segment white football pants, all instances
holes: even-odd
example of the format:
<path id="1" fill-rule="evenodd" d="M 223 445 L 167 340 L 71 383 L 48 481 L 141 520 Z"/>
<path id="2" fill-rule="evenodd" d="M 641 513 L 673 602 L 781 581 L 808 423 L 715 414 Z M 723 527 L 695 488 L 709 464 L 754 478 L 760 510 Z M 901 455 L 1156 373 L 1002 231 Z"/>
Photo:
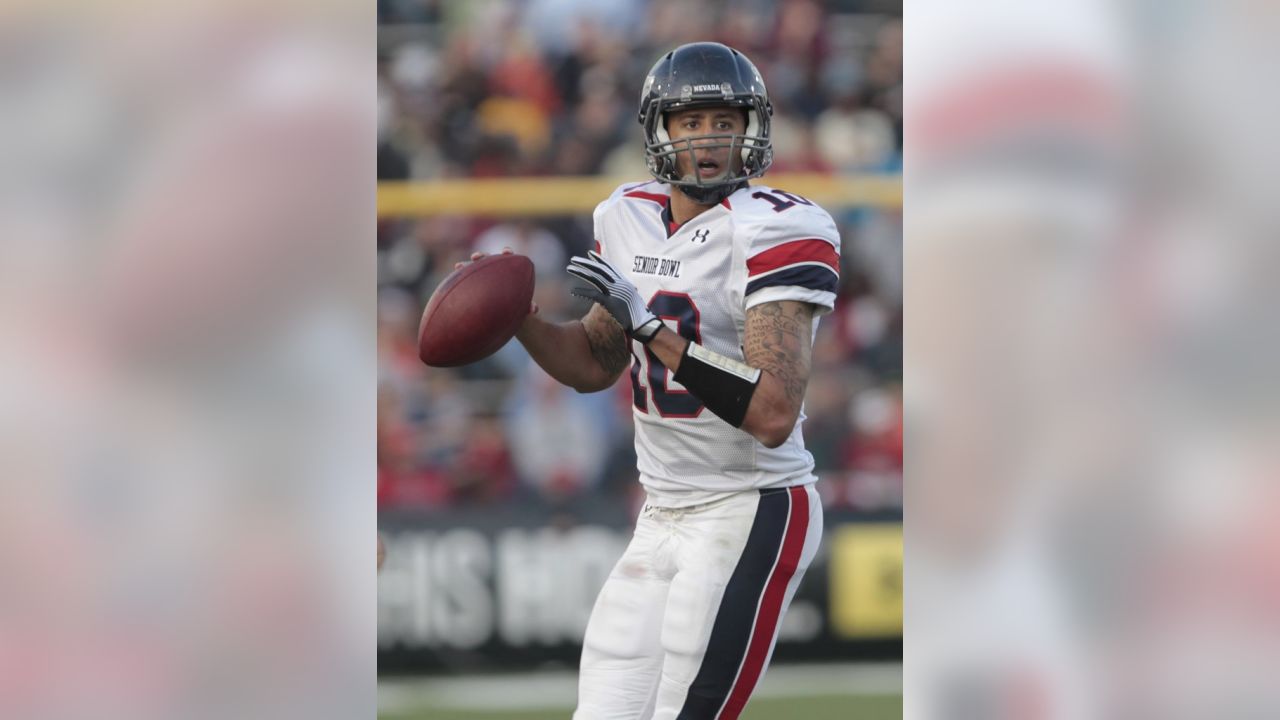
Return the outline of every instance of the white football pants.
<path id="1" fill-rule="evenodd" d="M 822 507 L 813 485 L 741 493 L 712 503 L 679 509 L 645 506 L 640 515 L 633 538 L 599 594 L 585 633 L 575 720 L 732 720 L 738 717 L 771 659 L 780 622 L 817 550 L 822 532 Z"/>

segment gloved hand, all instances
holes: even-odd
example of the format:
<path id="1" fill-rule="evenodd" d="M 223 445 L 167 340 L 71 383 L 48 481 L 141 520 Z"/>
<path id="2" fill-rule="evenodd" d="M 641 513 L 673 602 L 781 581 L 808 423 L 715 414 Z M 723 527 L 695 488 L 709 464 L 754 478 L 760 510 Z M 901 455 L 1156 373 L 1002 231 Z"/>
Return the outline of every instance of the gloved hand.
<path id="1" fill-rule="evenodd" d="M 590 299 L 603 306 L 632 338 L 646 344 L 651 341 L 663 323 L 649 309 L 642 299 L 636 286 L 594 251 L 588 251 L 588 257 L 575 256 L 571 259 L 567 271 L 571 274 L 586 281 L 591 286 L 586 288 L 575 288 L 571 291 L 573 295 Z"/>

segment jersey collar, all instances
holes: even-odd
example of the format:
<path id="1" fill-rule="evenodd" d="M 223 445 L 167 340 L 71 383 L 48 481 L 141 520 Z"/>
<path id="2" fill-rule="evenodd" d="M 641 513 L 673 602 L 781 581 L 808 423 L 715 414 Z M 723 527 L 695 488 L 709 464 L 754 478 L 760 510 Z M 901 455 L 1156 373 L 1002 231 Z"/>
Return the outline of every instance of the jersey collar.
<path id="1" fill-rule="evenodd" d="M 670 201 L 668 197 L 667 202 L 663 203 L 661 214 L 662 221 L 668 238 L 672 237 L 683 225 L 675 222 L 672 214 Z M 727 197 L 717 204 L 731 212 L 732 208 Z M 712 207 L 709 211 L 714 210 Z"/>

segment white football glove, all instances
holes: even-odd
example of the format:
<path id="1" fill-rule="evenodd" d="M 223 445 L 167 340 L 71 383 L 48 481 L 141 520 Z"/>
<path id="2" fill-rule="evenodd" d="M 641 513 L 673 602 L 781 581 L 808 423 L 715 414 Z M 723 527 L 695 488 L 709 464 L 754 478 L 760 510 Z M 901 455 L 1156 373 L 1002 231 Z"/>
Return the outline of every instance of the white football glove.
<path id="1" fill-rule="evenodd" d="M 653 314 L 641 298 L 637 287 L 594 251 L 588 251 L 588 257 L 574 256 L 566 270 L 571 274 L 588 282 L 590 287 L 570 290 L 573 295 L 590 299 L 600 304 L 609 312 L 632 338 L 647 344 L 662 326 L 662 321 Z"/>

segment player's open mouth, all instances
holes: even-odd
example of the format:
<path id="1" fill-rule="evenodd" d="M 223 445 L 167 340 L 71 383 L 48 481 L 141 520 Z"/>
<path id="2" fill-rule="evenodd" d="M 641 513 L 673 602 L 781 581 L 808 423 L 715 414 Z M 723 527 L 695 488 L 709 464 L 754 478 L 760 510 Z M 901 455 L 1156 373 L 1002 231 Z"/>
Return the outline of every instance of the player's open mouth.
<path id="1" fill-rule="evenodd" d="M 721 173 L 721 167 L 719 163 L 710 159 L 703 159 L 698 161 L 696 165 L 698 175 L 704 178 L 713 177 Z"/>

